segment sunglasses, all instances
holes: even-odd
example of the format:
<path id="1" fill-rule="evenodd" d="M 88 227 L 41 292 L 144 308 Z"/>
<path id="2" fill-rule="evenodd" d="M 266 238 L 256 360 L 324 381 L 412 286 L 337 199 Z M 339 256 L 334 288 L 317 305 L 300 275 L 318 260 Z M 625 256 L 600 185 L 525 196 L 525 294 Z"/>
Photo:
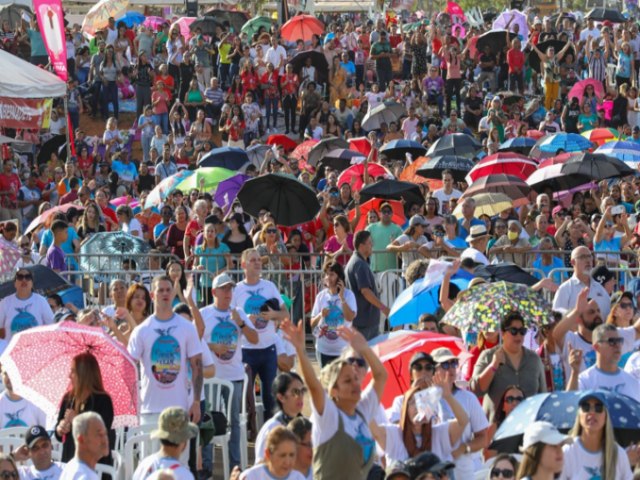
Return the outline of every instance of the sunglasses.
<path id="1" fill-rule="evenodd" d="M 457 368 L 459 364 L 458 360 L 448 360 L 450 361 L 443 362 L 437 365 L 439 367 L 446 371 L 446 370 L 453 369 Z"/>
<path id="2" fill-rule="evenodd" d="M 611 228 L 613 227 L 613 223 L 609 222 L 606 222 L 605 225 L 606 228 Z"/>
<path id="3" fill-rule="evenodd" d="M 270 234 L 275 234 L 279 231 L 276 229 L 267 229 L 266 232 Z"/>
<path id="4" fill-rule="evenodd" d="M 296 388 L 292 388 L 290 391 L 291 395 L 295 396 L 296 397 L 301 397 L 305 395 L 307 393 L 308 389 L 305 387 L 304 387 L 300 389 Z"/>
<path id="5" fill-rule="evenodd" d="M 523 401 L 525 397 L 521 396 L 514 396 L 508 395 L 510 396 L 505 397 L 505 402 L 509 404 L 515 403 L 519 403 Z"/>
<path id="6" fill-rule="evenodd" d="M 357 366 L 361 368 L 365 368 L 367 364 L 366 365 L 366 361 L 362 358 L 356 357 L 350 357 L 346 359 L 346 363 L 353 366 Z"/>
<path id="7" fill-rule="evenodd" d="M 16 274 L 15 279 L 21 281 L 28 281 L 32 280 L 32 275 L 30 274 Z"/>
<path id="8" fill-rule="evenodd" d="M 612 347 L 621 346 L 624 342 L 624 338 L 620 337 L 614 337 L 603 340 L 599 340 L 598 343 L 606 343 L 610 346 Z"/>
<path id="9" fill-rule="evenodd" d="M 523 327 L 519 328 L 515 327 L 510 327 L 505 330 L 505 332 L 509 332 L 509 333 L 514 336 L 519 335 L 525 336 L 527 332 L 527 328 Z"/>
<path id="10" fill-rule="evenodd" d="M 621 302 L 620 304 L 619 302 L 619 307 L 623 309 L 630 309 L 634 307 L 633 303 L 629 302 Z M 28 245 L 29 244 L 25 245 L 28 246 Z"/>
<path id="11" fill-rule="evenodd" d="M 435 367 L 433 364 L 429 363 L 417 363 L 411 366 L 411 368 L 416 371 L 420 372 L 424 370 L 428 372 L 433 372 L 435 371 Z"/>
<path id="12" fill-rule="evenodd" d="M 504 478 L 513 478 L 514 474 L 514 470 L 493 468 L 491 471 L 491 478 L 502 476 Z"/>
<path id="13" fill-rule="evenodd" d="M 602 413 L 604 410 L 604 406 L 601 402 L 597 402 L 593 404 L 586 402 L 582 402 L 579 406 L 582 412 L 584 413 L 588 413 L 592 411 L 596 413 Z"/>

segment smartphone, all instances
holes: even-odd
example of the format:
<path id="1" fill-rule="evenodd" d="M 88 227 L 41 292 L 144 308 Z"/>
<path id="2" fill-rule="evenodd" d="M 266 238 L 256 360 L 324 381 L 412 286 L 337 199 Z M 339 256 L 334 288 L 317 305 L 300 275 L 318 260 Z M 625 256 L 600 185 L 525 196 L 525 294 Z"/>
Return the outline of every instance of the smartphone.
<path id="1" fill-rule="evenodd" d="M 613 215 L 620 215 L 624 213 L 626 211 L 624 206 L 622 205 L 618 205 L 613 207 L 612 206 L 611 213 Z"/>

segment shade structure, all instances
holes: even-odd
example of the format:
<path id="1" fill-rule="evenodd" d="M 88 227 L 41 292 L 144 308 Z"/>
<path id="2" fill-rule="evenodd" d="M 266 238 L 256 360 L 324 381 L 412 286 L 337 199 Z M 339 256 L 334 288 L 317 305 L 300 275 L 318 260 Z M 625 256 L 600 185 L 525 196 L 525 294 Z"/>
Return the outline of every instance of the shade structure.
<path id="1" fill-rule="evenodd" d="M 613 23 L 623 23 L 627 21 L 627 19 L 620 11 L 616 9 L 604 8 L 595 8 L 588 12 L 585 18 L 594 20 L 599 21 L 609 21 Z"/>
<path id="2" fill-rule="evenodd" d="M 297 53 L 289 62 L 293 68 L 294 72 L 300 76 L 301 71 L 307 60 L 307 58 L 311 58 L 311 63 L 316 69 L 318 83 L 323 84 L 327 83 L 329 67 L 324 53 L 313 50 L 307 50 Z"/>
<path id="3" fill-rule="evenodd" d="M 244 149 L 233 147 L 221 147 L 213 149 L 200 159 L 198 163 L 198 167 L 220 167 L 237 171 L 250 161 L 248 156 Z"/>
<path id="4" fill-rule="evenodd" d="M 483 146 L 473 137 L 464 133 L 455 133 L 446 135 L 437 140 L 427 151 L 426 156 L 432 157 L 439 155 L 447 155 L 447 154 L 463 156 L 470 158 L 475 157 L 477 153 Z"/>
<path id="5" fill-rule="evenodd" d="M 349 145 L 347 141 L 338 137 L 330 137 L 320 140 L 319 142 L 312 146 L 308 153 L 306 160 L 307 164 L 316 167 L 324 156 L 329 152 L 336 149 L 348 149 Z"/>
<path id="6" fill-rule="evenodd" d="M 485 279 L 490 282 L 504 281 L 512 283 L 521 284 L 531 287 L 537 283 L 538 279 L 534 277 L 519 266 L 515 264 L 507 262 L 489 265 L 481 265 L 474 269 L 474 275 Z"/>
<path id="7" fill-rule="evenodd" d="M 51 98 L 65 96 L 67 87 L 66 83 L 57 76 L 22 59 L 4 50 L 0 49 L 0 64 L 2 67 L 0 70 L 0 90 L 2 96 L 18 98 Z"/>
<path id="8" fill-rule="evenodd" d="M 338 178 L 338 187 L 346 183 L 352 186 L 352 190 L 359 190 L 363 188 L 364 184 L 364 175 L 366 170 L 371 180 L 374 180 L 379 178 L 392 179 L 393 175 L 384 167 L 382 165 L 375 163 L 359 163 L 361 164 L 352 165 L 341 173 Z"/>
<path id="9" fill-rule="evenodd" d="M 206 192 L 215 190 L 220 182 L 228 178 L 237 174 L 238 172 L 219 167 L 200 167 L 195 170 L 193 174 L 187 177 L 178 183 L 175 188 L 183 192 L 186 192 L 192 189 L 197 189 Z"/>
<path id="10" fill-rule="evenodd" d="M 38 227 L 48 222 L 52 215 L 58 212 L 66 213 L 71 209 L 77 209 L 81 211 L 85 209 L 83 206 L 71 203 L 66 204 L 53 207 L 45 211 L 34 219 L 29 225 L 25 231 L 25 235 L 33 231 Z"/>
<path id="11" fill-rule="evenodd" d="M 241 31 L 251 37 L 255 34 L 258 33 L 261 28 L 264 28 L 268 32 L 273 22 L 270 17 L 262 16 L 255 16 L 246 22 L 242 27 Z"/>
<path id="12" fill-rule="evenodd" d="M 572 153 L 565 153 L 554 156 L 541 160 L 538 167 L 539 170 L 543 170 L 542 169 L 552 165 L 564 164 L 572 157 L 579 154 L 577 151 Z"/>
<path id="13" fill-rule="evenodd" d="M 476 206 L 474 216 L 479 217 L 482 215 L 488 215 L 490 218 L 506 210 L 513 208 L 513 199 L 502 193 L 490 193 L 481 193 L 477 194 L 472 197 L 476 203 Z M 462 218 L 462 204 L 458 203 L 452 214 L 458 218 Z"/>
<path id="14" fill-rule="evenodd" d="M 318 142 L 317 140 L 306 140 L 300 144 L 291 152 L 290 156 L 298 160 L 307 160 L 309 155 L 310 151 Z"/>
<path id="15" fill-rule="evenodd" d="M 262 208 L 271 212 L 279 225 L 294 226 L 312 220 L 320 210 L 320 204 L 313 189 L 299 181 L 293 176 L 286 174 L 270 174 L 247 180 L 239 191 L 237 197 L 245 212 L 257 218 Z"/>
<path id="16" fill-rule="evenodd" d="M 196 31 L 196 29 L 200 29 L 202 34 L 211 36 L 216 34 L 217 27 L 221 27 L 223 25 L 215 17 L 211 16 L 204 16 L 198 17 L 189 25 L 189 28 L 192 33 Z"/>
<path id="17" fill-rule="evenodd" d="M 101 232 L 91 235 L 88 240 L 81 245 L 80 250 L 81 257 L 79 261 L 81 269 L 88 272 L 111 271 L 122 271 L 123 260 L 134 260 L 138 269 L 145 269 L 148 265 L 148 254 L 151 248 L 148 242 L 139 237 L 135 237 L 122 231 L 115 232 Z"/>
<path id="18" fill-rule="evenodd" d="M 37 264 L 23 268 L 31 272 L 33 279 L 33 291 L 46 297 L 51 294 L 71 287 L 71 284 L 63 277 L 51 269 L 43 265 Z M 16 293 L 15 283 L 12 279 L 0 284 L 0 299 Z"/>
<path id="19" fill-rule="evenodd" d="M 321 159 L 320 164 L 322 166 L 327 166 L 333 169 L 341 172 L 353 164 L 364 162 L 365 158 L 361 152 L 354 151 L 349 149 L 335 149 L 330 151 Z"/>
<path id="20" fill-rule="evenodd" d="M 398 121 L 402 116 L 406 114 L 406 109 L 404 105 L 394 101 L 386 101 L 370 110 L 365 116 L 362 121 L 362 128 L 368 131 L 380 129 L 382 124 L 387 124 Z"/>
<path id="21" fill-rule="evenodd" d="M 519 34 L 523 36 L 526 39 L 529 33 L 529 25 L 527 17 L 525 14 L 518 10 L 513 9 L 511 10 L 502 12 L 493 22 L 492 29 L 500 29 L 513 31 L 516 24 L 519 28 Z"/>
<path id="22" fill-rule="evenodd" d="M 110 17 L 116 18 L 125 15 L 130 0 L 100 0 L 86 14 L 82 24 L 82 31 L 90 35 L 94 35 L 96 31 L 106 28 Z"/>
<path id="23" fill-rule="evenodd" d="M 420 157 L 416 159 L 402 171 L 398 178 L 400 180 L 418 184 L 423 183 L 428 183 L 432 191 L 442 187 L 442 180 L 429 179 L 417 174 L 417 171 L 430 161 L 430 157 Z M 437 187 L 433 185 L 437 183 Z"/>
<path id="24" fill-rule="evenodd" d="M 417 175 L 431 179 L 440 179 L 445 170 L 449 170 L 456 182 L 464 181 L 466 175 L 470 172 L 474 165 L 473 161 L 466 157 L 455 155 L 444 154 L 431 157 L 423 166 L 416 171 Z"/>
<path id="25" fill-rule="evenodd" d="M 286 40 L 292 42 L 296 42 L 299 40 L 310 41 L 314 35 L 321 35 L 324 31 L 325 25 L 314 16 L 303 14 L 294 16 L 281 27 L 281 36 Z"/>
<path id="26" fill-rule="evenodd" d="M 502 193 L 511 198 L 514 207 L 519 207 L 528 204 L 528 196 L 531 190 L 527 183 L 519 178 L 511 175 L 499 174 L 481 178 L 469 186 L 461 198 L 468 198 L 480 193 Z"/>
<path id="27" fill-rule="evenodd" d="M 380 148 L 379 152 L 389 158 L 394 159 L 405 160 L 407 153 L 411 154 L 412 158 L 416 158 L 425 154 L 427 150 L 423 145 L 418 142 L 404 139 L 399 139 L 388 142 Z"/>
<path id="28" fill-rule="evenodd" d="M 145 201 L 144 208 L 149 208 L 160 205 L 167 197 L 171 193 L 175 190 L 177 185 L 185 179 L 195 173 L 194 171 L 188 170 L 182 170 L 160 181 L 148 195 Z"/>
<path id="29" fill-rule="evenodd" d="M 143 23 L 146 17 L 142 13 L 134 11 L 127 11 L 124 16 L 122 16 L 116 19 L 116 24 L 123 22 L 128 28 L 132 28 L 137 25 L 139 25 Z"/>
<path id="30" fill-rule="evenodd" d="M 587 150 L 594 147 L 593 143 L 579 134 L 561 132 L 549 135 L 540 141 L 538 144 L 539 149 L 543 152 L 556 154 L 560 150 L 564 152 L 579 152 Z"/>
<path id="31" fill-rule="evenodd" d="M 268 137 L 267 142 L 268 145 L 275 145 L 280 146 L 284 149 L 285 153 L 289 153 L 295 149 L 298 144 L 292 139 L 286 135 L 282 134 L 273 134 Z"/>
<path id="32" fill-rule="evenodd" d="M 217 205 L 221 207 L 225 215 L 228 214 L 236 198 L 239 191 L 246 181 L 252 177 L 242 174 L 238 174 L 220 182 L 215 192 L 214 199 Z"/>
<path id="33" fill-rule="evenodd" d="M 484 51 L 485 46 L 489 46 L 492 52 L 496 53 L 502 50 L 506 44 L 506 37 L 507 31 L 502 29 L 497 29 L 486 32 L 479 36 L 476 45 L 476 49 L 479 51 Z M 510 41 L 511 39 L 516 38 L 516 34 L 512 32 L 509 32 Z"/>
<path id="34" fill-rule="evenodd" d="M 604 88 L 602 83 L 592 78 L 589 78 L 578 82 L 572 87 L 567 96 L 567 99 L 578 98 L 580 102 L 583 98 L 588 87 L 593 87 L 593 92 L 598 98 L 602 99 L 604 96 Z"/>
<path id="35" fill-rule="evenodd" d="M 271 150 L 271 146 L 263 144 L 256 144 L 246 149 L 245 152 L 251 164 L 260 169 L 265 159 L 267 151 Z"/>
<path id="36" fill-rule="evenodd" d="M 396 180 L 386 180 L 386 179 L 364 187 L 360 193 L 361 201 L 366 201 L 373 198 L 378 198 L 400 200 L 404 200 L 405 204 L 415 203 L 419 205 L 423 205 L 425 200 L 420 189 L 417 185 Z"/>
<path id="37" fill-rule="evenodd" d="M 538 164 L 536 161 L 525 156 L 513 153 L 504 153 L 501 152 L 485 157 L 475 164 L 465 179 L 469 184 L 478 179 L 489 175 L 502 174 L 513 175 L 525 181 L 537 168 Z"/>
<path id="38" fill-rule="evenodd" d="M 210 16 L 216 18 L 220 23 L 228 22 L 233 29 L 234 32 L 240 32 L 243 26 L 250 18 L 249 14 L 240 10 L 231 10 L 214 7 L 209 9 L 208 9 L 203 12 L 205 16 Z"/>

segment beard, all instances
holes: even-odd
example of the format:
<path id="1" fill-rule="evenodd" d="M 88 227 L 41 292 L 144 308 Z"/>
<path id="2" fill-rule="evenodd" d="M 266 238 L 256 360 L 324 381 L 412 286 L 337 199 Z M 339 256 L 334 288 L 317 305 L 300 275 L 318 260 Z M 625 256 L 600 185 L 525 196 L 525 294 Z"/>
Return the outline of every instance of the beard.
<path id="1" fill-rule="evenodd" d="M 590 323 L 584 322 L 583 323 L 584 327 L 588 330 L 590 331 L 594 331 L 597 327 L 603 323 L 603 321 L 601 317 L 600 316 L 596 316 Z"/>

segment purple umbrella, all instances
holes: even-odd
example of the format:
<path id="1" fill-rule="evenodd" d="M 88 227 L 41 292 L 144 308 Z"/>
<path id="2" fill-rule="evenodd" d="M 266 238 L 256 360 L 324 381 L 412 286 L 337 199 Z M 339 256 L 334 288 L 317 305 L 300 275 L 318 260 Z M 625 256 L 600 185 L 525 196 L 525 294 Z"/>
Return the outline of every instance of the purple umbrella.
<path id="1" fill-rule="evenodd" d="M 509 30 L 514 33 L 514 24 L 519 24 L 519 29 L 518 34 L 523 36 L 521 38 L 527 39 L 529 30 L 527 22 L 527 16 L 517 10 L 511 10 L 500 14 L 494 21 L 492 27 L 493 30 L 505 30 L 508 23 L 509 25 Z M 511 20 L 512 16 L 514 20 Z"/>
<path id="2" fill-rule="evenodd" d="M 216 203 L 223 211 L 226 216 L 235 200 L 240 189 L 245 182 L 252 177 L 242 174 L 238 174 L 219 183 L 214 196 L 214 199 Z"/>
<path id="3" fill-rule="evenodd" d="M 572 198 L 575 193 L 580 192 L 587 191 L 598 186 L 595 182 L 590 182 L 583 185 L 578 186 L 570 189 L 557 192 L 554 192 L 553 199 L 560 202 L 564 207 L 568 207 L 571 203 Z"/>

